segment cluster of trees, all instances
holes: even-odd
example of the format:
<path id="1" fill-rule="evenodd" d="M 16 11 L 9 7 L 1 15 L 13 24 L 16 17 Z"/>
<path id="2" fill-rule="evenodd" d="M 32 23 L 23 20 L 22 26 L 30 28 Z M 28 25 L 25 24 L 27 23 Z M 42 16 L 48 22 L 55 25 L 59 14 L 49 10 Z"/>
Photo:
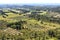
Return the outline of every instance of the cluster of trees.
<path id="1" fill-rule="evenodd" d="M 1 15 L 4 15 L 5 14 L 1 9 L 0 11 Z"/>
<path id="2" fill-rule="evenodd" d="M 50 17 L 43 15 L 36 14 L 32 14 L 28 16 L 31 18 L 33 18 L 39 21 L 40 20 L 49 22 L 58 23 L 60 24 L 60 19 L 52 17 Z M 57 21 L 57 19 L 58 19 L 58 20 Z"/>
<path id="3" fill-rule="evenodd" d="M 3 10 L 0 10 L 0 14 L 4 17 L 2 18 L 7 18 L 5 17 L 9 15 L 5 14 L 7 12 L 3 12 Z"/>
<path id="4" fill-rule="evenodd" d="M 28 23 L 26 21 L 22 21 L 21 19 L 21 21 L 13 23 L 12 23 L 7 24 L 7 27 L 9 27 L 19 30 L 24 29 L 24 26 L 23 25 Z"/>
<path id="5" fill-rule="evenodd" d="M 55 28 L 57 29 L 48 30 L 48 34 L 51 38 L 54 37 L 58 39 L 59 40 L 60 40 L 60 28 Z"/>
<path id="6" fill-rule="evenodd" d="M 19 13 L 11 10 L 9 10 L 9 11 L 16 14 Z"/>

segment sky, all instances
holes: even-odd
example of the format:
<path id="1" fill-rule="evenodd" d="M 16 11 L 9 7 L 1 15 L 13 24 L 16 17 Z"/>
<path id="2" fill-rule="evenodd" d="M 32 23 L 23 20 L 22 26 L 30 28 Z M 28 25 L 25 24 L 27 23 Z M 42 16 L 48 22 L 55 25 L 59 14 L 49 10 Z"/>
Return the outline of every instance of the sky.
<path id="1" fill-rule="evenodd" d="M 0 0 L 0 4 L 35 4 L 33 3 L 38 4 L 59 4 L 60 2 L 60 0 Z"/>

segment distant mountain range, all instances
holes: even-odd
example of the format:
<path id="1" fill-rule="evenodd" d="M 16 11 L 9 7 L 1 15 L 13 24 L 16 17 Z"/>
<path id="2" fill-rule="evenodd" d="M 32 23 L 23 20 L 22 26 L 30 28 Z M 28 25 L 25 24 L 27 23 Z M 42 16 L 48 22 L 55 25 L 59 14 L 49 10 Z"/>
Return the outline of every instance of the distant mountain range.
<path id="1" fill-rule="evenodd" d="M 38 6 L 42 6 L 46 7 L 44 6 L 49 7 L 53 7 L 60 6 L 60 4 L 0 4 L 0 7 L 15 7 L 13 6 L 18 7 L 19 5 L 19 7 L 23 6 L 21 7 L 27 7 Z"/>

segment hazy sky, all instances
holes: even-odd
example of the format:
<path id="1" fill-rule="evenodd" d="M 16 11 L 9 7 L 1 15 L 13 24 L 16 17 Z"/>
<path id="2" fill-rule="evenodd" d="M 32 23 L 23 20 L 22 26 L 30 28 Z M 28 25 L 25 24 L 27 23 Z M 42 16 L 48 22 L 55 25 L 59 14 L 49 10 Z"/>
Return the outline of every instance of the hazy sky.
<path id="1" fill-rule="evenodd" d="M 49 3 L 53 4 L 60 3 L 60 0 L 0 0 L 0 4 L 28 4 L 37 3 L 38 4 Z"/>

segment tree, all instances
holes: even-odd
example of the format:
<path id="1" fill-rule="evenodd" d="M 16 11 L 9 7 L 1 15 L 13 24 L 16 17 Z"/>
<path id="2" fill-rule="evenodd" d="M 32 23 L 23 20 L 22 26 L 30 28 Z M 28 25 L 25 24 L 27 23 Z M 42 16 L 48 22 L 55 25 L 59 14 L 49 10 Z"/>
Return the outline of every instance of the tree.
<path id="1" fill-rule="evenodd" d="M 49 29 L 48 34 L 50 37 L 55 37 L 56 35 L 54 30 L 50 30 Z"/>

